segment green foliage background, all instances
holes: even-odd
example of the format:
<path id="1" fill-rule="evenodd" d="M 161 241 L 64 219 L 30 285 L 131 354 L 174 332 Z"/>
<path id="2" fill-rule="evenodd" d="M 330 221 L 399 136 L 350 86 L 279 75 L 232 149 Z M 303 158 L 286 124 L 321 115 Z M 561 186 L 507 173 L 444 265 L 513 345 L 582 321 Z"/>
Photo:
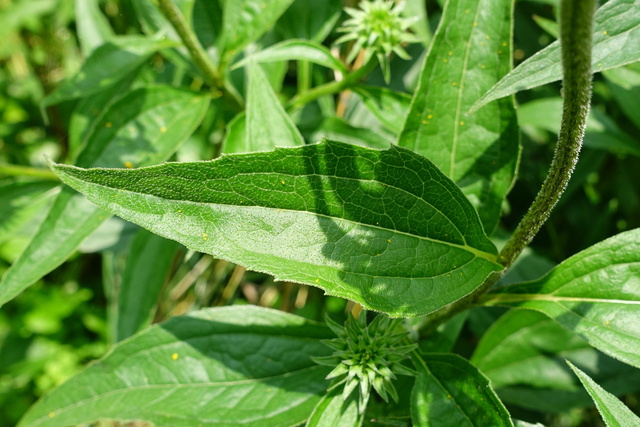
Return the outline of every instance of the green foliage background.
<path id="1" fill-rule="evenodd" d="M 45 156 L 59 163 L 77 153 L 79 137 L 73 134 L 72 112 L 79 101 L 64 97 L 58 104 L 46 96 L 59 87 L 62 80 L 74 74 L 98 38 L 110 33 L 133 36 L 153 32 L 156 24 L 134 0 L 77 1 L 55 0 L 0 0 L 0 79 L 0 276 L 18 258 L 57 193 L 55 180 L 45 172 L 37 177 L 30 168 L 15 174 L 4 164 L 44 170 Z M 136 331 L 115 323 L 118 308 L 113 306 L 113 294 L 127 277 L 126 260 L 144 252 L 145 245 L 155 247 L 138 227 L 112 217 L 84 241 L 73 257 L 1 309 L 0 320 L 0 426 L 13 426 L 34 401 L 107 351 L 110 345 Z M 583 153 L 569 188 L 533 244 L 504 282 L 512 282 L 537 278 L 560 261 L 614 234 L 640 227 L 640 68 L 636 63 L 595 75 L 592 120 L 586 136 Z M 344 318 L 346 300 L 324 296 L 320 289 L 273 281 L 271 277 L 173 245 L 153 255 L 167 266 L 168 279 L 159 276 L 158 309 L 152 316 L 155 322 L 202 307 L 250 303 L 276 308 L 318 321 L 327 312 L 337 319 Z M 516 94 L 523 149 L 518 179 L 502 209 L 506 212 L 495 235 L 500 236 L 513 229 L 533 200 L 548 169 L 559 126 L 559 83 L 554 83 Z M 294 114 L 294 122 L 308 141 L 322 135 L 348 141 L 356 135 L 373 146 L 383 146 L 393 139 L 378 119 L 370 114 L 354 92 L 338 101 L 328 96 Z M 557 0 L 515 2 L 515 63 L 519 63 L 555 40 Z M 222 150 L 222 141 L 232 135 L 243 142 L 233 108 L 210 108 L 205 114 L 201 126 L 184 143 L 171 159 L 182 161 L 215 158 Z M 133 64 L 138 82 L 185 86 L 197 90 L 202 83 L 193 77 L 187 61 L 179 67 L 151 49 L 141 64 Z M 567 413 L 560 408 L 539 408 L 552 414 L 544 415 L 516 404 L 508 407 L 514 417 L 541 419 L 550 425 L 573 426 L 595 423 L 596 411 L 577 409 Z M 411 93 L 415 89 L 425 46 L 416 43 L 407 48 L 413 60 L 392 59 L 390 88 Z M 475 309 L 455 348 L 458 353 L 469 356 L 479 338 L 504 309 Z M 256 44 L 263 47 L 300 34 L 294 23 L 304 13 L 306 0 L 298 0 Z M 282 99 L 288 99 L 302 82 L 295 68 L 279 63 L 265 64 L 265 75 Z M 212 23 L 200 11 L 201 1 L 195 1 L 194 23 L 206 48 L 214 42 L 207 38 Z M 430 28 L 436 28 L 443 1 L 426 1 Z M 315 67 L 312 77 L 315 84 L 331 80 L 329 69 Z M 338 36 L 321 27 L 313 34 L 328 45 Z M 246 91 L 242 67 L 230 74 L 239 91 Z M 385 85 L 379 69 L 367 76 L 368 84 Z M 637 395 L 628 394 L 624 402 L 633 409 L 640 408 Z M 241 49 L 241 38 L 227 41 L 230 48 Z M 422 35 L 425 45 L 431 32 L 425 26 Z M 336 14 L 327 6 L 326 23 Z M 553 329 L 548 335 L 556 337 L 561 333 Z M 51 106 L 40 109 L 43 101 Z M 219 107 L 225 100 L 213 101 Z"/>

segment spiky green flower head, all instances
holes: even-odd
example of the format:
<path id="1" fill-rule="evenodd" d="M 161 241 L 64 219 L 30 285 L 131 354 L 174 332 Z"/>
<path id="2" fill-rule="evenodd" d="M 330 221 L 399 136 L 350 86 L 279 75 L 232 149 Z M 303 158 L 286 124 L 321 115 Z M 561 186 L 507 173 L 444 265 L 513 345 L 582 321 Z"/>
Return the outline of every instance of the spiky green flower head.
<path id="1" fill-rule="evenodd" d="M 344 384 L 343 399 L 347 399 L 356 389 L 359 393 L 359 408 L 363 413 L 369 398 L 372 386 L 387 403 L 390 395 L 397 403 L 398 395 L 392 380 L 396 380 L 396 375 L 416 375 L 416 373 L 401 363 L 418 345 L 400 343 L 407 338 L 407 333 L 401 328 L 399 319 L 392 320 L 383 315 L 378 315 L 370 324 L 366 324 L 366 312 L 362 311 L 357 320 L 350 314 L 344 326 L 338 324 L 327 317 L 327 324 L 338 337 L 331 340 L 323 340 L 324 344 L 335 350 L 332 356 L 312 358 L 317 364 L 335 367 L 326 378 L 334 380 L 329 390 Z"/>
<path id="2" fill-rule="evenodd" d="M 350 15 L 350 19 L 346 20 L 337 31 L 346 33 L 335 42 L 339 44 L 354 40 L 353 45 L 347 57 L 347 62 L 351 63 L 362 49 L 364 49 L 364 64 L 368 63 L 375 54 L 382 68 L 385 81 L 389 84 L 390 78 L 389 56 L 393 53 L 404 59 L 411 59 L 402 45 L 408 43 L 414 43 L 420 41 L 407 30 L 417 18 L 404 18 L 400 16 L 404 6 L 404 1 L 384 0 L 363 0 L 359 3 L 361 10 L 348 7 L 345 8 L 346 13 Z"/>

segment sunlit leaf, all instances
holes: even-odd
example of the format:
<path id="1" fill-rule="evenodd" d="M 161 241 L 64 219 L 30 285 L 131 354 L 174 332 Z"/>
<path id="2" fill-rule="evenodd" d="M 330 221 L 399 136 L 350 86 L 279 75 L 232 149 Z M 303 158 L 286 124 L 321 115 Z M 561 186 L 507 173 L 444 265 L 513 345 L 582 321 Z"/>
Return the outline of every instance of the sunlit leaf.
<path id="1" fill-rule="evenodd" d="M 156 167 L 127 170 L 85 169 L 59 165 L 53 167 L 65 182 L 82 192 L 93 202 L 164 237 L 179 241 L 189 248 L 245 265 L 250 269 L 270 273 L 277 278 L 321 287 L 329 294 L 354 300 L 371 309 L 407 317 L 425 314 L 464 296 L 481 284 L 490 272 L 501 269 L 496 260 L 496 249 L 484 234 L 476 213 L 459 189 L 426 159 L 407 150 L 393 146 L 386 150 L 376 150 L 330 141 L 317 144 L 268 152 L 224 156 L 211 162 L 168 164 Z"/>

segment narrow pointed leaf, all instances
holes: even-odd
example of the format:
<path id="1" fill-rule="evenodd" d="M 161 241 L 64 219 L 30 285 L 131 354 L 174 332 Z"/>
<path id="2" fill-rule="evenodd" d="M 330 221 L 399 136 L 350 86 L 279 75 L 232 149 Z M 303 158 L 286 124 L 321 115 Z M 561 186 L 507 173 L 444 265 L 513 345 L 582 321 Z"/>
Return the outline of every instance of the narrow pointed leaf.
<path id="1" fill-rule="evenodd" d="M 246 120 L 246 151 L 264 151 L 271 150 L 277 146 L 295 146 L 304 144 L 304 139 L 278 99 L 265 74 L 259 64 L 254 64 L 250 67 Z"/>
<path id="2" fill-rule="evenodd" d="M 609 355 L 633 366 L 640 367 L 640 279 L 640 228 L 617 235 L 595 245 L 573 256 L 559 265 L 541 279 L 532 282 L 510 285 L 484 297 L 484 304 L 504 305 L 537 310 L 554 319 L 564 327 L 578 334 L 594 347 Z"/>
<path id="3" fill-rule="evenodd" d="M 463 427 L 485 427 L 513 426 L 509 414 L 492 389 L 489 381 L 485 376 L 466 360 L 456 354 L 426 354 L 415 364 L 420 373 L 413 388 L 411 399 L 411 413 L 414 426 Z"/>
<path id="4" fill-rule="evenodd" d="M 65 81 L 42 101 L 44 106 L 56 104 L 63 101 L 80 97 L 85 97 L 103 90 L 119 82 L 147 61 L 152 54 L 162 48 L 175 45 L 175 43 L 167 40 L 155 40 L 150 38 L 137 36 L 120 36 L 95 49 L 75 75 Z"/>
<path id="5" fill-rule="evenodd" d="M 516 169 L 519 150 L 519 138 L 513 102 L 510 98 L 496 102 L 473 114 L 467 112 L 478 98 L 511 69 L 511 23 L 513 2 L 509 0 L 449 0 L 427 57 L 402 131 L 398 139 L 399 145 L 413 150 L 429 158 L 450 178 L 456 182 L 477 209 L 486 231 L 492 232 L 499 220 L 502 203 L 512 184 Z"/>
<path id="6" fill-rule="evenodd" d="M 476 213 L 459 189 L 426 159 L 407 150 L 393 146 L 387 150 L 375 150 L 332 141 L 263 153 L 231 155 L 209 162 L 171 164 L 132 170 L 83 169 L 55 164 L 54 169 L 65 182 L 83 193 L 94 203 L 161 236 L 179 241 L 189 248 L 245 265 L 250 269 L 269 273 L 277 278 L 321 287 L 329 294 L 354 300 L 371 309 L 405 317 L 427 314 L 472 292 L 492 272 L 501 268 L 496 261 L 496 249 L 484 234 Z"/>
<path id="7" fill-rule="evenodd" d="M 131 244 L 130 251 L 123 273 L 117 300 L 116 341 L 120 341 L 138 332 L 151 323 L 158 297 L 171 267 L 171 262 L 179 246 L 173 241 L 164 239 L 145 230 L 139 230 Z"/>
<path id="8" fill-rule="evenodd" d="M 344 5 L 342 0 L 295 0 L 280 18 L 276 24 L 275 29 L 285 39 L 301 39 L 310 40 L 320 43 L 329 35 L 340 17 Z"/>
<path id="9" fill-rule="evenodd" d="M 87 138 L 90 142 L 78 156 L 78 164 L 86 166 L 143 166 L 158 163 L 167 159 L 198 126 L 208 107 L 209 99 L 192 92 L 159 86 L 139 89 L 130 92 L 109 106 L 101 121 Z M 81 242 L 109 217 L 108 213 L 87 202 L 85 198 L 65 187 L 56 199 L 49 213 L 28 246 L 15 263 L 6 273 L 0 282 L 0 305 L 13 298 L 26 288 L 64 262 L 76 249 Z"/>
<path id="10" fill-rule="evenodd" d="M 640 60 L 640 43 L 636 42 L 640 39 L 640 3 L 635 0 L 610 0 L 602 5 L 596 12 L 594 18 L 594 26 L 592 60 L 592 71 L 597 72 L 635 62 Z M 477 109 L 490 102 L 524 90 L 561 80 L 562 76 L 561 58 L 559 41 L 556 41 L 521 64 L 501 80 L 485 94 L 474 104 L 473 109 Z"/>
<path id="11" fill-rule="evenodd" d="M 159 427 L 223 426 L 238 425 L 255 426 L 300 424 L 308 418 L 329 383 L 324 377 L 330 369 L 315 364 L 309 357 L 326 355 L 329 351 L 319 340 L 332 336 L 330 330 L 324 326 L 287 313 L 251 306 L 209 309 L 174 318 L 163 324 L 154 326 L 130 339 L 119 344 L 104 358 L 57 388 L 33 407 L 21 421 L 20 426 L 66 426 L 90 423 L 99 419 L 113 419 L 122 421 L 145 420 Z"/>
<path id="12" fill-rule="evenodd" d="M 578 377 L 589 394 L 592 398 L 599 412 L 608 427 L 622 427 L 627 426 L 640 425 L 640 418 L 635 414 L 618 399 L 613 395 L 605 390 L 585 373 L 569 362 L 566 362 Z"/>
<path id="13" fill-rule="evenodd" d="M 235 64 L 233 68 L 238 68 L 243 66 L 252 61 L 262 63 L 297 60 L 300 61 L 307 61 L 346 73 L 347 69 L 341 61 L 334 57 L 329 49 L 319 43 L 307 40 L 287 40 L 269 47 Z"/>
<path id="14" fill-rule="evenodd" d="M 277 20 L 294 0 L 234 0 L 224 2 L 223 13 L 223 25 L 218 44 L 220 51 L 232 55 L 238 53 L 245 47 L 252 42 L 256 40 L 275 24 Z"/>

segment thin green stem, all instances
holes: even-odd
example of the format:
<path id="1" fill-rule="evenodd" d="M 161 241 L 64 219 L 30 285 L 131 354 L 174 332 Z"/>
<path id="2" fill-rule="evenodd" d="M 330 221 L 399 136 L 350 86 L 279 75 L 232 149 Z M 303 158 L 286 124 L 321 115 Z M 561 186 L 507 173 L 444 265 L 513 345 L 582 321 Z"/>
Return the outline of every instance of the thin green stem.
<path id="1" fill-rule="evenodd" d="M 506 269 L 492 274 L 472 293 L 456 302 L 444 307 L 428 316 L 421 331 L 421 335 L 426 335 L 434 331 L 437 326 L 460 312 L 478 304 L 480 298 L 495 285 L 501 276 L 513 263 L 520 254 L 529 244 L 545 222 L 566 188 L 579 157 L 590 107 L 592 75 L 591 66 L 591 58 L 593 23 L 595 0 L 561 0 L 561 40 L 563 75 L 563 90 L 564 102 L 561 128 L 553 159 L 547 176 L 533 203 L 500 253 L 500 262 Z"/>
<path id="2" fill-rule="evenodd" d="M 219 72 L 209 58 L 206 52 L 195 35 L 190 29 L 180 11 L 172 0 L 158 0 L 158 5 L 160 10 L 165 17 L 171 24 L 179 36 L 192 57 L 196 65 L 202 73 L 205 80 L 213 89 L 217 89 L 221 87 L 221 80 Z"/>
<path id="3" fill-rule="evenodd" d="M 374 68 L 377 63 L 373 60 L 370 60 L 367 64 L 348 74 L 341 81 L 333 81 L 317 87 L 309 91 L 302 93 L 291 99 L 287 107 L 290 110 L 295 110 L 323 96 L 336 94 L 352 86 L 358 82 Z"/>
<path id="4" fill-rule="evenodd" d="M 59 177 L 51 171 L 47 169 L 33 168 L 34 167 L 16 165 L 0 164 L 0 176 L 19 176 L 35 178 L 47 180 L 60 181 Z"/>

